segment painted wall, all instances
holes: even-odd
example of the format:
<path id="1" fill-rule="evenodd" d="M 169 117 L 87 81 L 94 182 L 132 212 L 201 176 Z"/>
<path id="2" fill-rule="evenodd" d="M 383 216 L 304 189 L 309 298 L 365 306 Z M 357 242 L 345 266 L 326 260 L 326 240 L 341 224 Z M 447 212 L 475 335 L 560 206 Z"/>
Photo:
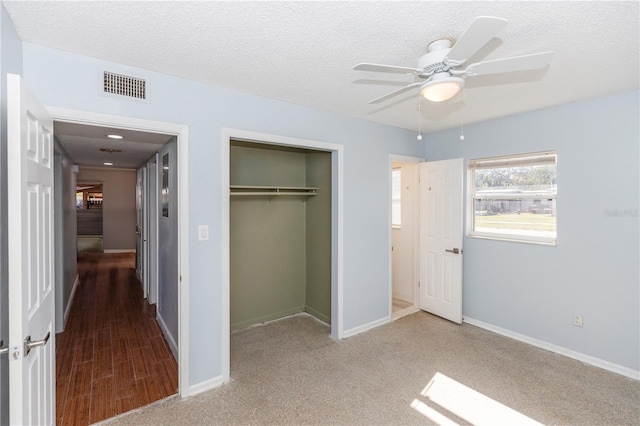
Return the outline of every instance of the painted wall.
<path id="1" fill-rule="evenodd" d="M 318 195 L 308 198 L 306 202 L 306 273 L 305 310 L 328 324 L 331 324 L 331 204 L 332 195 L 331 191 L 332 187 L 331 174 L 331 154 L 324 152 L 306 153 L 305 162 L 306 186 L 318 188 Z"/>
<path id="2" fill-rule="evenodd" d="M 8 264 L 7 249 L 8 245 L 7 234 L 8 230 L 7 225 L 7 157 L 7 102 L 6 93 L 7 73 L 22 74 L 22 43 L 18 37 L 12 22 L 4 6 L 0 3 L 0 339 L 4 340 L 4 344 L 8 345 Z M 0 356 L 0 424 L 8 424 L 8 397 L 9 393 L 8 380 L 8 356 Z"/>
<path id="3" fill-rule="evenodd" d="M 401 163 L 396 166 L 401 170 L 401 228 L 392 228 L 392 242 L 393 246 L 392 259 L 392 277 L 393 287 L 392 297 L 398 299 L 413 303 L 414 298 L 415 267 L 414 262 L 414 243 L 417 236 L 417 229 L 414 225 L 414 212 L 415 208 L 414 193 L 418 193 L 414 185 L 414 181 L 417 182 L 416 174 L 417 172 L 417 166 L 409 164 Z"/>
<path id="4" fill-rule="evenodd" d="M 123 66 L 23 42 L 24 74 L 26 82 L 45 105 L 189 125 L 189 250 L 190 382 L 192 386 L 220 377 L 222 370 L 222 197 L 222 176 L 217 172 L 222 160 L 221 135 L 225 127 L 340 144 L 344 145 L 344 332 L 388 318 L 389 299 L 388 224 L 388 161 L 390 153 L 418 156 L 424 156 L 424 145 L 416 142 L 414 133 L 404 130 L 302 106 L 264 98 L 233 90 L 199 83 L 171 76 Z M 121 100 L 98 95 L 100 67 L 116 72 L 133 73 L 147 78 L 151 95 L 148 102 Z M 200 223 L 210 225 L 209 241 L 197 241 L 197 227 Z"/>
<path id="5" fill-rule="evenodd" d="M 77 182 L 103 182 L 103 250 L 134 250 L 136 246 L 135 228 L 136 224 L 136 170 L 86 167 L 81 166 L 77 178 Z"/>
<path id="6" fill-rule="evenodd" d="M 318 195 L 305 199 L 298 197 L 233 196 L 230 203 L 231 317 L 231 330 L 305 311 L 326 322 L 331 323 L 331 153 L 312 152 L 282 147 L 234 142 L 230 150 L 231 170 L 231 185 L 309 186 L 318 188 Z"/>
<path id="7" fill-rule="evenodd" d="M 66 319 L 65 315 L 71 302 L 71 295 L 77 276 L 77 254 L 76 247 L 77 227 L 76 190 L 76 175 L 72 169 L 73 165 L 68 155 L 63 151 L 56 140 L 56 150 L 54 171 L 55 193 L 54 202 L 55 240 L 54 244 L 56 252 L 56 265 L 62 265 L 62 268 L 56 268 L 55 273 L 56 285 L 56 332 L 58 333 L 64 330 Z"/>
<path id="8" fill-rule="evenodd" d="M 178 270 L 178 220 L 177 209 L 178 205 L 177 196 L 177 178 L 178 174 L 177 165 L 177 148 L 175 137 L 158 151 L 160 167 L 157 167 L 159 187 L 157 191 L 162 192 L 163 161 L 164 155 L 168 155 L 169 165 L 169 174 L 168 183 L 169 191 L 168 216 L 162 216 L 162 196 L 155 198 L 159 201 L 158 234 L 158 293 L 157 316 L 174 356 L 177 356 L 178 328 L 178 291 L 179 287 Z"/>
<path id="9" fill-rule="evenodd" d="M 426 155 L 429 160 L 463 157 L 467 159 L 556 149 L 558 156 L 558 246 L 554 247 L 466 238 L 464 242 L 464 273 L 463 308 L 464 316 L 636 371 L 640 370 L 639 242 L 640 232 L 638 215 L 640 191 L 639 153 L 639 91 L 634 91 L 465 126 L 465 140 L 460 142 L 458 129 L 431 134 L 426 137 Z M 573 313 L 583 315 L 584 328 L 572 326 Z"/>
<path id="10" fill-rule="evenodd" d="M 305 250 L 306 230 L 305 213 L 306 207 L 299 197 L 232 196 L 230 202 L 230 321 L 231 331 L 304 311 L 305 299 L 305 279 L 306 263 Z M 242 185 L 305 186 L 305 154 L 299 151 L 266 148 L 262 145 L 253 144 L 254 147 L 242 146 L 230 146 L 230 185 Z"/>
<path id="11" fill-rule="evenodd" d="M 291 187 L 318 187 L 318 195 L 305 199 L 298 196 L 231 196 L 230 219 L 231 331 L 259 323 L 306 311 L 327 323 L 331 323 L 331 154 L 327 152 L 316 152 L 244 142 L 233 142 L 230 152 L 230 185 L 267 185 Z"/>

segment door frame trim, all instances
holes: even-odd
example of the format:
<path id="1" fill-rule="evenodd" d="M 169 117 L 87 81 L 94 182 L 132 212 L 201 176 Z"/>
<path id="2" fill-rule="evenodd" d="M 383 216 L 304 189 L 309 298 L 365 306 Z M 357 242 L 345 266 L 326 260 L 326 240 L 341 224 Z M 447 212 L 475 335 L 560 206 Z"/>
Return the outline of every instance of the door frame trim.
<path id="1" fill-rule="evenodd" d="M 178 239 L 179 297 L 178 306 L 179 310 L 178 321 L 178 376 L 179 380 L 178 393 L 183 398 L 189 396 L 189 248 L 189 138 L 187 125 L 135 118 L 131 117 L 97 113 L 89 111 L 62 108 L 44 105 L 54 121 L 111 127 L 173 135 L 177 136 L 178 166 Z"/>
<path id="2" fill-rule="evenodd" d="M 222 341 L 221 349 L 222 369 L 222 382 L 228 382 L 230 378 L 230 228 L 230 144 L 232 139 L 261 143 L 319 150 L 331 153 L 332 184 L 331 243 L 331 270 L 331 338 L 340 339 L 344 338 L 343 311 L 343 255 L 344 189 L 344 146 L 339 144 L 318 141 L 223 127 L 221 138 L 221 151 L 222 237 Z"/>
<path id="3" fill-rule="evenodd" d="M 389 321 L 393 320 L 393 258 L 392 247 L 393 243 L 392 226 L 392 171 L 394 162 L 412 164 L 416 166 L 420 163 L 425 162 L 425 158 L 421 157 L 393 154 L 389 154 L 389 184 L 388 205 L 389 255 Z M 415 183 L 413 191 L 414 201 L 414 223 L 413 225 L 415 234 L 413 242 L 414 248 L 414 287 L 413 308 L 419 308 L 419 290 L 418 286 L 419 276 L 419 231 L 419 214 L 420 210 L 419 203 L 419 187 L 418 183 L 419 173 L 416 169 L 415 178 Z"/>

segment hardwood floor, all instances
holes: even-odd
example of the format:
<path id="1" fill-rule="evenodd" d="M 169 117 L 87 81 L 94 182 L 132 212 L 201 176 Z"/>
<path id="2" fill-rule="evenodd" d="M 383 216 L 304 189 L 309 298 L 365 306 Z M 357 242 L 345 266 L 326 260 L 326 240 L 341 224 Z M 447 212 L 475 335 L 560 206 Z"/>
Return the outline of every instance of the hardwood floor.
<path id="1" fill-rule="evenodd" d="M 56 335 L 56 416 L 58 425 L 87 425 L 145 405 L 177 393 L 178 381 L 177 365 L 155 319 L 155 310 L 147 304 L 135 274 L 135 254 L 113 254 L 83 253 L 78 256 L 78 267 L 79 281 L 65 331 Z"/>

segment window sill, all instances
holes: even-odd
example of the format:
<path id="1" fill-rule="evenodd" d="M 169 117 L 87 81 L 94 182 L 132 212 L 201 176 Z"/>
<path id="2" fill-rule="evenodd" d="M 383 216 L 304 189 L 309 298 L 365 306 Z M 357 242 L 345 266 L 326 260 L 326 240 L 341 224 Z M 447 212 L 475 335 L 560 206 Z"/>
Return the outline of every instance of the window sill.
<path id="1" fill-rule="evenodd" d="M 542 237 L 537 238 L 533 239 L 526 239 L 520 236 L 511 236 L 498 234 L 476 233 L 471 233 L 467 234 L 468 239 L 469 238 L 485 239 L 489 240 L 509 242 L 529 244 L 537 245 L 550 246 L 554 247 L 557 246 L 557 238 L 550 239 Z"/>

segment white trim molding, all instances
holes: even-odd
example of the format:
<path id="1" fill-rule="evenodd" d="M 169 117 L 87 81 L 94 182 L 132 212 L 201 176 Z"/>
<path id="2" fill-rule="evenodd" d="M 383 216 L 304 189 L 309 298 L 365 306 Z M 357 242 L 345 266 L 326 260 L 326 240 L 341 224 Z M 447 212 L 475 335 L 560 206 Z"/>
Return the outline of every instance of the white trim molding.
<path id="1" fill-rule="evenodd" d="M 348 330 L 344 331 L 343 338 L 348 338 L 380 326 L 391 322 L 392 318 L 389 316 L 362 325 Z"/>
<path id="2" fill-rule="evenodd" d="M 174 336 L 170 332 L 161 314 L 158 311 L 156 318 L 161 329 L 175 359 L 178 360 L 178 348 Z"/>
<path id="3" fill-rule="evenodd" d="M 230 380 L 225 380 L 222 375 L 220 375 L 213 378 L 193 385 L 189 387 L 189 395 L 191 396 L 211 390 L 220 386 L 228 382 Z"/>
<path id="4" fill-rule="evenodd" d="M 189 344 L 189 297 L 190 291 L 189 278 L 189 129 L 187 125 L 142 119 L 133 117 L 105 114 L 87 111 L 47 106 L 46 108 L 54 121 L 128 129 L 173 135 L 177 136 L 178 164 L 178 248 L 179 282 L 178 305 L 179 312 L 178 319 L 179 323 L 178 340 L 178 363 L 179 393 L 182 398 L 190 395 L 189 360 L 190 349 Z"/>
<path id="5" fill-rule="evenodd" d="M 577 360 L 587 364 L 607 370 L 636 380 L 640 380 L 640 371 L 635 370 L 575 351 L 544 341 L 527 336 L 490 324 L 468 317 L 464 317 L 463 322 L 501 335 L 516 340 L 520 341 L 545 350 Z"/>
<path id="6" fill-rule="evenodd" d="M 73 304 L 76 291 L 77 288 L 79 284 L 79 276 L 77 273 L 76 275 L 72 289 L 69 298 L 66 309 L 65 310 L 63 318 L 63 331 L 66 327 L 66 325 L 72 304 Z"/>

